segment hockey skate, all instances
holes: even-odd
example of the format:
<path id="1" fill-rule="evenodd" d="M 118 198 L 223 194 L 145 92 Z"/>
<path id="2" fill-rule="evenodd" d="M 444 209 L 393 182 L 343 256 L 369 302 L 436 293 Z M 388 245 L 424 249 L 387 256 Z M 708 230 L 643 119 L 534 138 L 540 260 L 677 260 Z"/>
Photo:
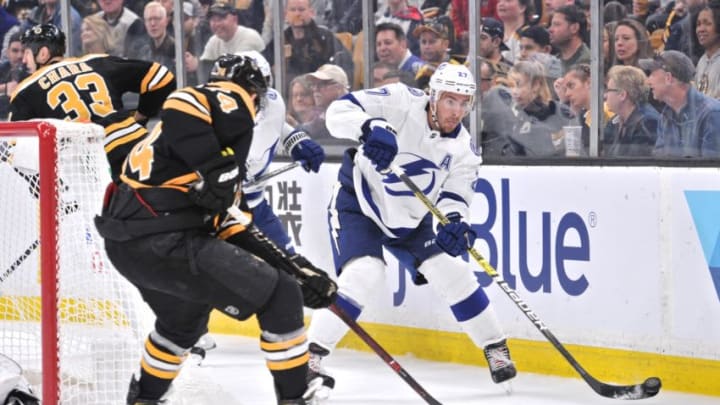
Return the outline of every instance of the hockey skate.
<path id="1" fill-rule="evenodd" d="M 511 379 L 516 376 L 517 372 L 516 368 L 510 357 L 510 355 L 505 338 L 499 342 L 487 345 L 484 349 L 484 354 L 488 363 L 492 379 L 496 383 L 501 383 Z"/>
<path id="2" fill-rule="evenodd" d="M 191 358 L 194 364 L 201 365 L 206 356 L 206 352 L 210 350 L 214 349 L 218 346 L 215 341 L 210 334 L 206 334 L 202 336 L 190 350 Z"/>
<path id="3" fill-rule="evenodd" d="M 161 405 L 167 402 L 163 399 L 145 399 L 139 398 L 140 392 L 140 385 L 139 380 L 136 379 L 134 375 L 131 378 L 127 399 L 127 405 Z"/>
<path id="4" fill-rule="evenodd" d="M 308 383 L 308 387 L 302 397 L 303 398 L 293 399 L 279 400 L 278 405 L 320 405 L 319 399 L 316 395 L 323 386 L 323 379 L 320 377 L 316 377 L 309 380 Z"/>
<path id="5" fill-rule="evenodd" d="M 335 383 L 335 379 L 326 373 L 321 364 L 322 358 L 328 355 L 329 351 L 315 343 L 309 343 L 309 349 L 310 355 L 308 367 L 308 374 L 307 378 L 309 388 L 312 382 L 319 379 L 321 383 L 315 390 L 315 397 L 322 399 L 328 399 L 330 392 L 334 387 Z"/>

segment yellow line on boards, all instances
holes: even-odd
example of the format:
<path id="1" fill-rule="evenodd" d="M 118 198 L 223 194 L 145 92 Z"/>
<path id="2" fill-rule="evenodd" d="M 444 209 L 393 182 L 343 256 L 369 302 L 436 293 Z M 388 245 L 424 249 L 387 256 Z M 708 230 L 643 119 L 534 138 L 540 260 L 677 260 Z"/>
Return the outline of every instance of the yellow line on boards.
<path id="1" fill-rule="evenodd" d="M 634 384 L 643 382 L 645 378 L 653 376 L 661 377 L 664 389 L 705 395 L 720 396 L 720 361 L 633 351 L 567 344 L 565 346 L 588 372 L 596 378 L 604 382 L 622 384 Z M 435 331 L 424 329 L 361 322 L 362 327 L 390 353 L 394 355 L 411 354 L 415 357 L 429 360 L 481 366 L 486 367 L 486 362 L 481 351 L 463 333 Z M 508 344 L 519 371 L 565 377 L 580 378 L 576 372 L 550 343 L 543 340 L 510 339 Z M 255 317 L 243 322 L 237 322 L 214 310 L 209 324 L 211 332 L 257 337 L 261 334 Z M 338 346 L 368 352 L 372 351 L 352 333 L 348 333 Z"/>

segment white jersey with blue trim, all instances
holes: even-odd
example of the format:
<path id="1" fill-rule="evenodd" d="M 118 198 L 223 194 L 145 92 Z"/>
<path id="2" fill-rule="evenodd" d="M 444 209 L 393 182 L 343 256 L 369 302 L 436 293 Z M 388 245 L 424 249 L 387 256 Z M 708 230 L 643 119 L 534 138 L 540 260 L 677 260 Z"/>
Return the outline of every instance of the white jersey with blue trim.
<path id="1" fill-rule="evenodd" d="M 286 106 L 280 94 L 273 89 L 268 89 L 264 106 L 256 117 L 252 143 L 246 163 L 247 172 L 246 179 L 250 181 L 266 172 L 278 149 L 283 147 L 279 142 L 290 134 L 293 129 L 285 120 L 286 116 Z M 255 208 L 262 200 L 266 181 L 258 184 L 251 185 L 243 188 L 249 208 Z"/>
<path id="2" fill-rule="evenodd" d="M 400 84 L 392 84 L 379 88 L 353 92 L 332 103 L 326 112 L 326 124 L 333 137 L 360 140 L 363 124 L 370 118 L 382 118 L 397 130 L 398 154 L 394 160 L 443 213 L 457 212 L 467 219 L 470 203 L 474 193 L 473 186 L 482 159 L 474 151 L 468 131 L 460 124 L 452 133 L 444 134 L 430 128 L 428 121 L 429 97 L 423 91 Z M 363 213 L 370 218 L 390 237 L 399 237 L 407 234 L 418 226 L 429 210 L 412 193 L 396 175 L 381 175 L 369 159 L 364 156 L 361 145 L 354 158 L 352 173 L 354 189 Z"/>

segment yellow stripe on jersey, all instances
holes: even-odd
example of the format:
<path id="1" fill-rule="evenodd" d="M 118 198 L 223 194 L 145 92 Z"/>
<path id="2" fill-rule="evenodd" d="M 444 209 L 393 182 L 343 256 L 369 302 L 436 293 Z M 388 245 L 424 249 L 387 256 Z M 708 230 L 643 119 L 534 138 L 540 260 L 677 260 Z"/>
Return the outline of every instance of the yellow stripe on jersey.
<path id="1" fill-rule="evenodd" d="M 205 95 L 192 88 L 186 88 L 175 92 L 170 95 L 163 105 L 163 109 L 174 109 L 202 120 L 209 124 L 212 124 L 212 119 L 210 113 L 209 103 Z"/>
<path id="2" fill-rule="evenodd" d="M 133 141 L 147 134 L 147 130 L 136 122 L 134 118 L 130 117 L 122 121 L 111 125 L 105 128 L 105 132 L 106 142 L 104 148 L 106 153 L 109 153 L 116 148 Z"/>
<path id="3" fill-rule="evenodd" d="M 233 92 L 239 95 L 245 104 L 247 109 L 250 113 L 253 120 L 255 120 L 255 113 L 256 115 L 255 104 L 251 95 L 243 88 L 237 84 L 233 82 L 225 81 L 220 81 L 218 82 L 212 82 L 207 85 L 210 88 L 214 87 L 222 89 Z"/>
<path id="4" fill-rule="evenodd" d="M 140 90 L 140 94 L 146 93 L 149 89 L 150 84 L 153 79 L 160 69 L 161 65 L 157 63 L 153 63 L 141 82 Z"/>
<path id="5" fill-rule="evenodd" d="M 266 364 L 268 369 L 274 371 L 282 370 L 286 370 L 298 367 L 309 362 L 309 353 L 305 351 L 305 354 L 290 360 L 282 361 L 267 361 Z"/>
<path id="6" fill-rule="evenodd" d="M 232 236 L 240 233 L 245 231 L 247 228 L 244 226 L 240 224 L 235 224 L 223 229 L 218 235 L 218 237 L 222 240 L 226 240 Z"/>

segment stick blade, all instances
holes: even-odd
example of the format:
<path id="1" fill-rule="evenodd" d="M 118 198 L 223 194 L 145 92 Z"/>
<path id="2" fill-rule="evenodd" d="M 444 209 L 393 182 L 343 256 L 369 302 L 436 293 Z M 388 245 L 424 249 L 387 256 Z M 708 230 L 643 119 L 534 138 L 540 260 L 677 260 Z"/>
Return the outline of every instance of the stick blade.
<path id="1" fill-rule="evenodd" d="M 653 397 L 658 394 L 662 385 L 660 379 L 656 377 L 650 377 L 640 384 L 624 386 L 614 385 L 602 383 L 596 380 L 589 385 L 600 395 L 605 397 L 624 400 L 635 400 L 649 398 Z"/>

